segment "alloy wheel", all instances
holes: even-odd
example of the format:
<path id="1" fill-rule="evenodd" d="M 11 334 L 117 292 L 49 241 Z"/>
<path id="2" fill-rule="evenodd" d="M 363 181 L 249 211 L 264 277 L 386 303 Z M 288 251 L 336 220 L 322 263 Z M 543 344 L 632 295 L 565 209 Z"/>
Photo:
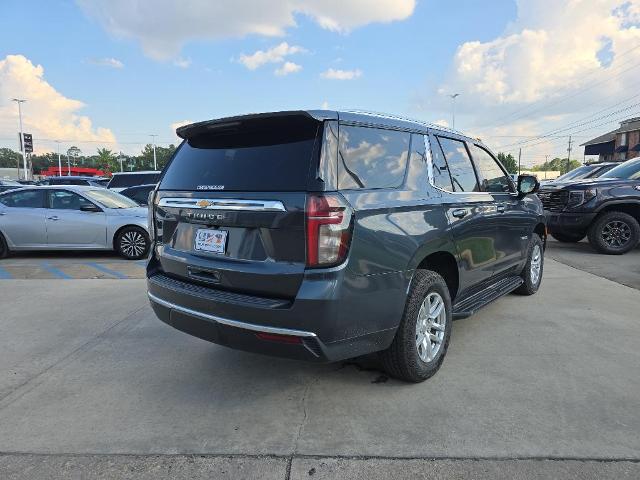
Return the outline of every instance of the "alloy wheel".
<path id="1" fill-rule="evenodd" d="M 129 230 L 122 235 L 120 243 L 120 247 L 122 252 L 129 257 L 137 257 L 141 256 L 144 252 L 146 248 L 146 241 L 142 233 L 134 230 Z"/>
<path id="2" fill-rule="evenodd" d="M 537 285 L 540 278 L 541 269 L 542 265 L 542 254 L 540 246 L 536 244 L 532 249 L 530 265 L 530 275 L 531 281 L 533 285 Z"/>
<path id="3" fill-rule="evenodd" d="M 630 241 L 632 234 L 631 227 L 626 222 L 619 220 L 612 220 L 604 225 L 601 235 L 603 240 L 609 247 L 616 248 L 622 247 Z"/>
<path id="4" fill-rule="evenodd" d="M 444 341 L 446 318 L 446 308 L 443 298 L 437 292 L 432 292 L 427 295 L 422 304 L 419 310 L 416 325 L 416 346 L 420 359 L 426 363 L 432 362 L 441 349 Z"/>

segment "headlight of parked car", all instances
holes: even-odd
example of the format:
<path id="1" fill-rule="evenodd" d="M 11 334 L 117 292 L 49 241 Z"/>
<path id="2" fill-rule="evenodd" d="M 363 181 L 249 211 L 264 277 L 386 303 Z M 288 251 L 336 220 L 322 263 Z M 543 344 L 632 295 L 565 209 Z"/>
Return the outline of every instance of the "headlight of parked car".
<path id="1" fill-rule="evenodd" d="M 585 189 L 587 190 L 570 191 L 567 206 L 571 208 L 579 206 L 586 203 L 597 195 L 597 189 Z"/>

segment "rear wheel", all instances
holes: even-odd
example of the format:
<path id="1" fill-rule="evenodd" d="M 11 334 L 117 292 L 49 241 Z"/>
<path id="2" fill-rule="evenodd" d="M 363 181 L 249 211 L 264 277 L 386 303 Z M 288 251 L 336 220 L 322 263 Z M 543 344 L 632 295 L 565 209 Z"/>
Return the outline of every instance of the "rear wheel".
<path id="1" fill-rule="evenodd" d="M 391 346 L 380 354 L 384 368 L 393 377 L 410 382 L 421 382 L 434 375 L 442 365 L 448 346 L 451 333 L 452 309 L 449 291 L 444 279 L 436 272 L 425 270 L 417 270 L 414 277 L 403 316 Z"/>
<path id="2" fill-rule="evenodd" d="M 618 255 L 626 253 L 636 247 L 640 239 L 640 226 L 635 218 L 625 212 L 610 211 L 598 216 L 589 228 L 588 237 L 590 243 L 594 249 L 601 253 L 613 255 Z"/>
<path id="3" fill-rule="evenodd" d="M 551 236 L 555 239 L 560 242 L 567 243 L 575 243 L 581 241 L 586 235 L 583 233 L 576 234 L 566 233 L 559 233 L 551 232 Z"/>
<path id="4" fill-rule="evenodd" d="M 542 280 L 544 263 L 544 254 L 543 243 L 539 235 L 534 233 L 532 236 L 532 240 L 529 246 L 527 261 L 521 275 L 523 281 L 522 285 L 515 290 L 514 293 L 522 295 L 534 295 L 538 290 Z"/>
<path id="5" fill-rule="evenodd" d="M 5 258 L 9 253 L 9 249 L 7 244 L 6 241 L 1 233 L 0 234 L 0 258 Z"/>
<path id="6" fill-rule="evenodd" d="M 133 260 L 144 258 L 147 254 L 150 246 L 149 236 L 145 230 L 139 227 L 131 226 L 121 229 L 116 237 L 115 246 L 118 253 L 125 258 Z"/>

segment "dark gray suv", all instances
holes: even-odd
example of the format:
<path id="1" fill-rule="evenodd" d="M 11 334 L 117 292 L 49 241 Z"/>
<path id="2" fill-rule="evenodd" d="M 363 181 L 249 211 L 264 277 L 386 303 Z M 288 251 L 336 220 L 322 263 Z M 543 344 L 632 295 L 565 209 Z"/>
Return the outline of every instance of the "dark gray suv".
<path id="1" fill-rule="evenodd" d="M 447 351 L 453 319 L 466 317 L 496 298 L 513 291 L 528 295 L 535 293 L 541 283 L 546 230 L 542 205 L 534 193 L 538 186 L 535 177 L 520 176 L 516 187 L 497 159 L 482 143 L 442 127 L 389 116 L 357 112 L 295 111 L 246 115 L 197 123 L 176 130 L 183 142 L 165 170 L 150 203 L 151 228 L 154 244 L 147 268 L 149 299 L 159 319 L 180 330 L 215 343 L 244 350 L 305 360 L 336 361 L 378 351 L 389 374 L 408 381 L 422 381 L 437 372 Z"/>

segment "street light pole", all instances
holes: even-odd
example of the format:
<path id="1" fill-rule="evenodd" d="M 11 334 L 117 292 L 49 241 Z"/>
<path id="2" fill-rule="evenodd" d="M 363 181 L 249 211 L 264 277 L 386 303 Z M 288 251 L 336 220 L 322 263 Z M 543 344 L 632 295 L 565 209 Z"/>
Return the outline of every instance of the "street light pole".
<path id="1" fill-rule="evenodd" d="M 453 94 L 448 95 L 452 100 L 452 129 L 455 129 L 455 116 L 456 98 L 461 95 L 459 94 L 461 93 L 457 93 Z"/>
<path id="2" fill-rule="evenodd" d="M 61 158 L 60 153 L 60 141 L 56 141 L 57 145 L 58 163 L 59 170 L 58 172 L 58 176 L 62 176 Z"/>
<path id="3" fill-rule="evenodd" d="M 26 154 L 25 150 L 23 129 L 21 107 L 22 102 L 23 103 L 27 101 L 24 99 L 13 98 L 12 101 L 14 101 L 18 104 L 19 116 L 20 136 L 21 152 L 23 157 L 24 179 L 28 181 L 27 169 L 27 165 Z"/>
<path id="4" fill-rule="evenodd" d="M 153 143 L 153 151 L 154 167 L 154 171 L 157 171 L 156 149 L 155 137 L 157 137 L 157 135 L 153 134 L 149 136 L 152 137 Z"/>

